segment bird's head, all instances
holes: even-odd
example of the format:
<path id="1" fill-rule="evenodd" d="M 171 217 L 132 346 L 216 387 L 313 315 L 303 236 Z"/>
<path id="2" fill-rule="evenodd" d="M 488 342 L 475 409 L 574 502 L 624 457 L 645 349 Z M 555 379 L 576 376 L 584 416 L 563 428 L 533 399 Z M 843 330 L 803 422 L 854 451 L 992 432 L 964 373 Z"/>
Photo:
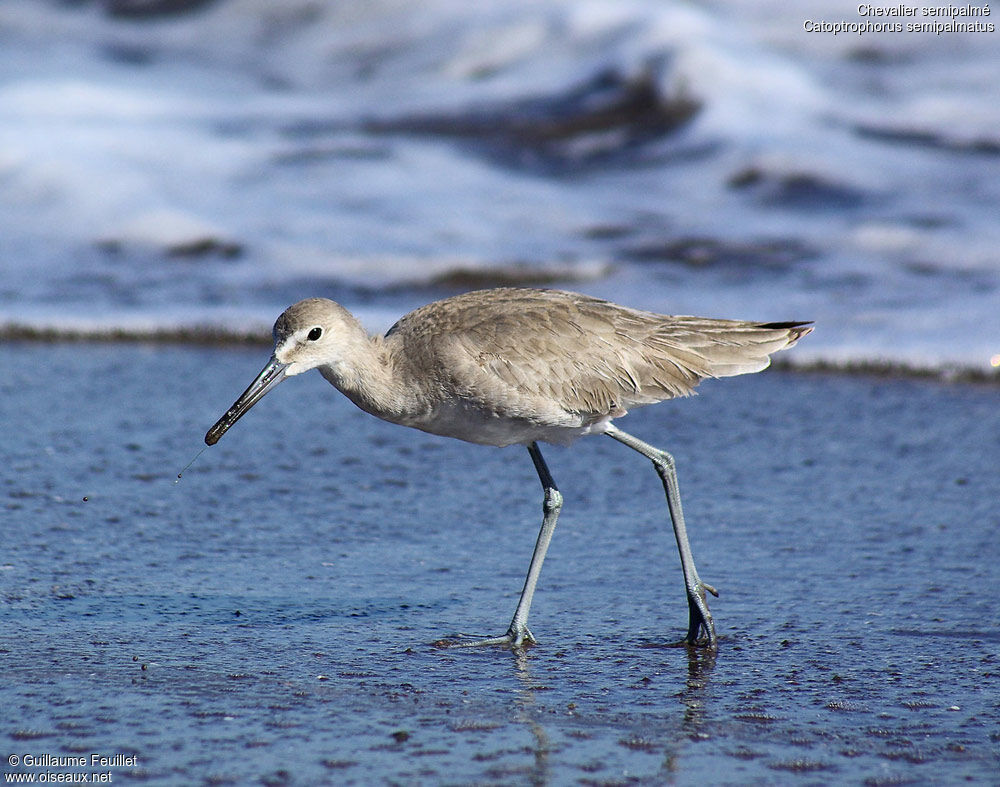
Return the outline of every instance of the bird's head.
<path id="1" fill-rule="evenodd" d="M 356 321 L 343 307 L 331 300 L 320 298 L 310 298 L 299 302 L 285 310 L 275 322 L 273 330 L 274 348 L 272 360 L 283 366 L 284 377 L 293 376 L 330 363 L 335 363 L 339 356 L 338 350 L 344 343 L 345 333 L 355 333 Z"/>
<path id="2" fill-rule="evenodd" d="M 321 366 L 335 366 L 341 362 L 343 349 L 365 333 L 355 318 L 343 307 L 331 300 L 320 298 L 310 298 L 299 302 L 286 309 L 275 322 L 273 330 L 274 348 L 270 360 L 250 385 L 225 414 L 205 435 L 205 444 L 212 445 L 255 404 L 287 377 L 291 377 Z"/>

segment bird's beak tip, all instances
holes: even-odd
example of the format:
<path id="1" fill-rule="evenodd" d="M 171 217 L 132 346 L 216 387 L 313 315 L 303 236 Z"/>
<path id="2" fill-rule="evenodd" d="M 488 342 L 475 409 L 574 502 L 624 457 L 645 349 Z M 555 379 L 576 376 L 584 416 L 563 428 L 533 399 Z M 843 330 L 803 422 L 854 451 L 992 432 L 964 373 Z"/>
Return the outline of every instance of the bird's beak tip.
<path id="1" fill-rule="evenodd" d="M 222 435 L 270 390 L 284 379 L 287 365 L 278 361 L 273 355 L 268 363 L 246 390 L 219 421 L 208 430 L 204 439 L 207 446 L 211 446 L 218 442 Z"/>

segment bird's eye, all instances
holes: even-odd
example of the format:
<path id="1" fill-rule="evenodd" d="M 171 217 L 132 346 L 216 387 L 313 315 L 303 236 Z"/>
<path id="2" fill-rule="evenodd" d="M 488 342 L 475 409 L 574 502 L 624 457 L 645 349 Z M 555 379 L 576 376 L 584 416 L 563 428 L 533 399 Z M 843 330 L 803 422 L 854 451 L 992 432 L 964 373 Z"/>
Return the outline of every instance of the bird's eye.
<path id="1" fill-rule="evenodd" d="M 321 337 L 322 333 L 322 327 L 315 327 L 310 330 L 307 337 L 309 341 L 317 341 Z"/>

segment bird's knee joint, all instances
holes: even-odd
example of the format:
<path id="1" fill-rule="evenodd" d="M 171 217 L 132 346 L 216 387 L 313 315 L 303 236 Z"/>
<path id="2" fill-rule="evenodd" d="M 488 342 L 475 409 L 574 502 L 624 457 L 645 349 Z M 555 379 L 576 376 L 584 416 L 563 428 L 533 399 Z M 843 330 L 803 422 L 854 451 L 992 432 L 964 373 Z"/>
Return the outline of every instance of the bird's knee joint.
<path id="1" fill-rule="evenodd" d="M 653 461 L 654 465 L 670 472 L 675 472 L 676 468 L 676 463 L 672 455 L 664 451 L 660 450 L 652 461 Z"/>
<path id="2" fill-rule="evenodd" d="M 562 506 L 563 498 L 559 490 L 552 488 L 546 488 L 543 502 L 543 514 L 548 515 L 559 511 Z"/>

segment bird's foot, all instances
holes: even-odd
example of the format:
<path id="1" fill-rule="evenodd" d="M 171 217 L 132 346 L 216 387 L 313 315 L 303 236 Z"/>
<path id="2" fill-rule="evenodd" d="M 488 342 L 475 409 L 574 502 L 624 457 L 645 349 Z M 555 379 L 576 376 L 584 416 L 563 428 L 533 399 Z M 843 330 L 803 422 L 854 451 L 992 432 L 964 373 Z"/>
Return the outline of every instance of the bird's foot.
<path id="1" fill-rule="evenodd" d="M 461 635 L 454 639 L 444 639 L 434 642 L 434 646 L 443 648 L 458 647 L 473 647 L 496 646 L 514 650 L 524 649 L 538 643 L 525 625 L 516 628 L 512 625 L 504 635 L 496 637 L 480 638 L 470 635 Z"/>
<path id="2" fill-rule="evenodd" d="M 715 588 L 697 579 L 695 587 L 693 591 L 689 589 L 688 595 L 689 611 L 689 630 L 683 644 L 691 646 L 703 646 L 713 650 L 717 650 L 717 639 L 713 619 L 708 607 L 706 597 L 706 591 L 716 597 L 720 595 Z"/>

